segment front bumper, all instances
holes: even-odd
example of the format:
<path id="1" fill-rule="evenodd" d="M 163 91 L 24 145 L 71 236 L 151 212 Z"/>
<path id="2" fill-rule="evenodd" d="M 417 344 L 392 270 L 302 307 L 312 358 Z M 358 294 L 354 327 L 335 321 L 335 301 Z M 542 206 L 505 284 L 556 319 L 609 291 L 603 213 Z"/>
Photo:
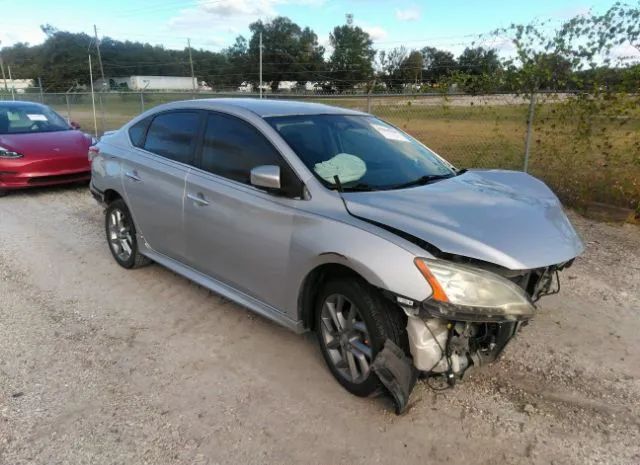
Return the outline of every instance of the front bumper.
<path id="1" fill-rule="evenodd" d="M 417 316 L 408 316 L 407 330 L 410 350 L 415 368 L 423 373 L 446 373 L 452 376 L 461 377 L 469 366 L 477 366 L 494 361 L 502 352 L 524 321 L 507 321 L 486 323 L 472 322 L 450 321 L 434 318 L 424 318 Z"/>
<path id="2" fill-rule="evenodd" d="M 87 181 L 91 178 L 91 172 L 85 169 L 80 170 L 67 170 L 51 172 L 35 173 L 24 173 L 16 171 L 0 171 L 0 189 L 11 190 L 42 186 L 47 186 Z"/>

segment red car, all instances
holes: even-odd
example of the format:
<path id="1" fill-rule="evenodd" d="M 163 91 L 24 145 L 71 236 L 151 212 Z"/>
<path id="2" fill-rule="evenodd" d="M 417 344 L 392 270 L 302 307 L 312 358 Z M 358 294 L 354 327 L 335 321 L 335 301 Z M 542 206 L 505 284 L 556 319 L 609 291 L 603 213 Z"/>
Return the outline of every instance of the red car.
<path id="1" fill-rule="evenodd" d="M 71 125 L 63 118 L 47 106 L 30 102 L 8 101 L 0 101 L 0 196 L 11 190 L 32 187 L 68 183 L 89 180 L 91 175 L 88 154 L 89 147 L 96 142 L 91 136 L 79 131 L 77 125 Z"/>

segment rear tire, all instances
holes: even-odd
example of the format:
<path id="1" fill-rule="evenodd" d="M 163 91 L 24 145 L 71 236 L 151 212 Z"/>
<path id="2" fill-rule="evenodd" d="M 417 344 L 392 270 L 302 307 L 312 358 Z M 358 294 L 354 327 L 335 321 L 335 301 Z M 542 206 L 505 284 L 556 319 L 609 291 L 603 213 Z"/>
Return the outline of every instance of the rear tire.
<path id="1" fill-rule="evenodd" d="M 382 350 L 387 339 L 391 340 L 406 352 L 408 351 L 408 338 L 406 330 L 406 317 L 404 313 L 387 300 L 374 288 L 362 279 L 350 277 L 328 281 L 323 288 L 316 303 L 315 326 L 320 347 L 324 358 L 330 370 L 339 383 L 352 394 L 363 397 L 369 396 L 381 390 L 383 385 L 370 367 L 378 352 Z"/>
<path id="2" fill-rule="evenodd" d="M 4 197 L 4 196 L 8 195 L 9 191 L 7 190 L 0 189 L 0 197 Z"/>
<path id="3" fill-rule="evenodd" d="M 105 212 L 105 231 L 108 244 L 113 257 L 120 266 L 127 269 L 132 269 L 144 266 L 149 264 L 151 260 L 139 252 L 137 242 L 135 225 L 133 219 L 127 206 L 122 199 L 118 199 L 109 204 Z"/>

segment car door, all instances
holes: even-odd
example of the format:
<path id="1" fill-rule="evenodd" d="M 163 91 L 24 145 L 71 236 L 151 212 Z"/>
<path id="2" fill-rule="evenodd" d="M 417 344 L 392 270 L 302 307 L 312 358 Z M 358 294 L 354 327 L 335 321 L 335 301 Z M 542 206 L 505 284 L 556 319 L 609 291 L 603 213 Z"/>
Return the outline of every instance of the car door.
<path id="1" fill-rule="evenodd" d="M 185 244 L 183 214 L 183 201 L 187 174 L 193 161 L 202 119 L 202 113 L 194 110 L 175 110 L 158 113 L 148 123 L 148 129 L 144 130 L 143 122 L 139 123 L 142 127 L 132 126 L 130 134 L 133 144 L 137 146 L 123 162 L 123 182 L 128 204 L 139 232 L 143 236 L 146 243 L 155 251 L 175 259 L 183 260 L 185 255 Z"/>
<path id="2" fill-rule="evenodd" d="M 187 256 L 192 267 L 276 308 L 284 308 L 284 290 L 283 281 L 287 279 L 291 239 L 296 215 L 296 204 L 301 202 L 302 185 L 293 171 L 273 146 L 254 126 L 236 117 L 220 113 L 208 112 L 206 120 L 199 164 L 187 176 L 185 211 L 185 222 L 187 234 Z M 250 185 L 250 169 L 263 165 L 280 165 L 283 193 L 270 193 Z"/>

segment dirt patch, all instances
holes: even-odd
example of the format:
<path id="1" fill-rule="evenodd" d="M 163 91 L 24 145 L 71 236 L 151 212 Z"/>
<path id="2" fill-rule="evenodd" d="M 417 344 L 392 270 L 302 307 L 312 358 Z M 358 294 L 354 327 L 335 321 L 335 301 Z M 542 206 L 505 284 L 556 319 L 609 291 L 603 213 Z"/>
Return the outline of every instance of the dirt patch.
<path id="1" fill-rule="evenodd" d="M 104 242 L 102 212 L 84 186 L 18 193 L 0 199 L 0 464 L 92 463 L 219 464 L 257 463 L 464 463 L 487 464 L 640 464 L 640 354 L 637 349 L 640 330 L 640 228 L 632 225 L 609 225 L 570 215 L 586 243 L 587 251 L 563 276 L 563 293 L 543 301 L 536 319 L 520 334 L 498 363 L 475 371 L 452 390 L 437 392 L 421 381 L 414 391 L 409 412 L 401 418 L 392 414 L 387 399 L 359 399 L 348 394 L 330 377 L 312 335 L 297 336 L 156 265 L 128 272 L 115 265 Z"/>

